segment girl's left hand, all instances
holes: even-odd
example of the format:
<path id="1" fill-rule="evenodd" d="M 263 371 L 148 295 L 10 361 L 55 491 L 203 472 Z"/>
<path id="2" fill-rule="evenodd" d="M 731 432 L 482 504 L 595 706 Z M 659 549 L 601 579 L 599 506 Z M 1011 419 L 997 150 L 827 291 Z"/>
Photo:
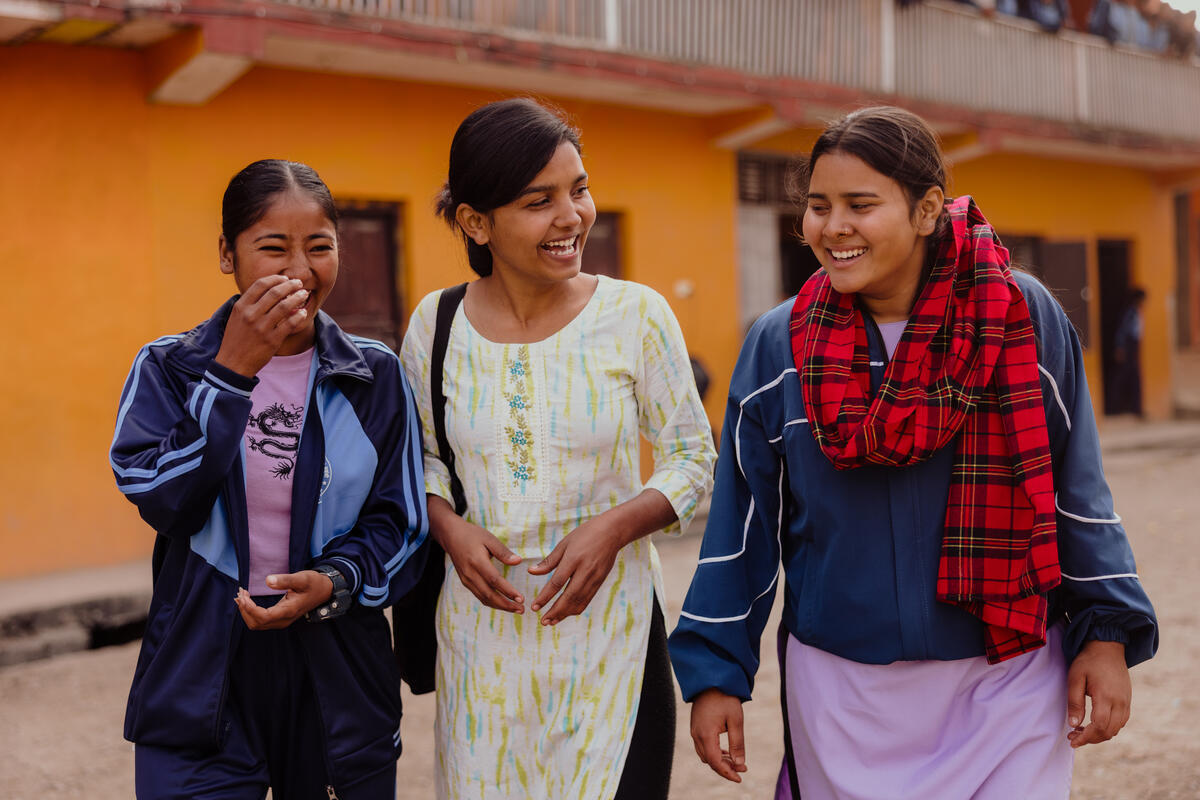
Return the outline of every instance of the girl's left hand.
<path id="1" fill-rule="evenodd" d="M 1071 728 L 1068 737 L 1071 748 L 1078 748 L 1088 744 L 1107 741 L 1116 735 L 1129 719 L 1132 690 L 1123 643 L 1094 641 L 1087 642 L 1068 670 L 1068 722 Z M 1091 720 L 1085 727 L 1085 696 L 1091 697 Z"/>
<path id="2" fill-rule="evenodd" d="M 539 563 L 529 568 L 529 573 L 535 575 L 554 573 L 530 606 L 533 611 L 538 612 L 562 590 L 561 595 L 541 618 L 542 625 L 553 625 L 570 615 L 578 615 L 586 608 L 613 567 L 617 553 L 627 543 L 625 538 L 602 514 L 584 523 L 563 538 L 555 548 Z"/>
<path id="3" fill-rule="evenodd" d="M 272 607 L 266 608 L 256 605 L 246 588 L 240 588 L 234 600 L 247 627 L 252 630 L 269 630 L 286 628 L 313 609 L 328 601 L 333 591 L 333 581 L 327 576 L 313 570 L 304 570 L 296 573 L 273 575 L 267 577 L 267 584 L 270 588 L 287 590 L 282 599 Z"/>

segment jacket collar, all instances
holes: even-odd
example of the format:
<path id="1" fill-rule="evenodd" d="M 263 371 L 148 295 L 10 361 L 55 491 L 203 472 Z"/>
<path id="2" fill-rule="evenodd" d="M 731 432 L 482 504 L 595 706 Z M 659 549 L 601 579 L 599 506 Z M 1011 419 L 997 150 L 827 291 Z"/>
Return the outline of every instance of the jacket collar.
<path id="1" fill-rule="evenodd" d="M 317 311 L 315 344 L 318 356 L 317 383 L 333 376 L 345 376 L 371 383 L 374 376 L 357 345 L 324 311 Z M 172 362 L 196 376 L 202 375 L 219 350 L 224 331 L 233 306 L 240 295 L 235 295 L 228 300 L 207 320 L 185 334 L 169 357 Z"/>

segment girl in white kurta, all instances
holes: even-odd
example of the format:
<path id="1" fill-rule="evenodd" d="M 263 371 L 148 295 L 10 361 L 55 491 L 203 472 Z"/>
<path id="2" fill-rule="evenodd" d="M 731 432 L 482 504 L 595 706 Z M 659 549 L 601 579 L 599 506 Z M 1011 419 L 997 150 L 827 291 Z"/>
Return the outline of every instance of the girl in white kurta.
<path id="1" fill-rule="evenodd" d="M 438 607 L 437 784 L 440 798 L 665 798 L 674 716 L 669 674 L 657 687 L 667 695 L 669 727 L 650 753 L 631 753 L 650 648 L 663 649 L 661 575 L 655 550 L 646 535 L 656 529 L 685 526 L 710 487 L 715 453 L 679 326 L 664 298 L 642 285 L 580 273 L 579 256 L 594 214 L 575 139 L 550 140 L 550 152 L 513 191 L 519 197 L 493 210 L 453 201 L 456 174 L 453 149 L 450 183 L 442 203 L 468 238 L 473 268 L 488 271 L 470 285 L 453 321 L 443 367 L 447 434 L 468 505 L 462 519 L 452 513 L 449 472 L 437 456 L 430 400 L 430 358 L 439 293 L 422 300 L 410 322 L 401 355 L 422 411 L 432 531 L 447 552 L 446 577 Z M 475 112 L 502 131 L 514 128 L 508 116 L 531 117 L 547 126 L 550 137 L 573 131 L 532 101 L 505 101 Z M 638 472 L 641 436 L 652 444 L 655 470 L 644 485 Z M 492 263 L 478 264 L 484 246 Z"/>

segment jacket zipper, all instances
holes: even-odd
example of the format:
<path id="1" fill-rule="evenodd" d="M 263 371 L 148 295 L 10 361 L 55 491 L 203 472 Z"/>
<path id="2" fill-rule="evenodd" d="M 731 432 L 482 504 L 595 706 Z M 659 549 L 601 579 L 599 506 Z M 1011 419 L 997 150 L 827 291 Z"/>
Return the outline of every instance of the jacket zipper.
<path id="1" fill-rule="evenodd" d="M 229 676 L 232 658 L 232 641 L 234 634 L 234 626 L 231 625 L 227 640 L 227 658 L 218 699 L 214 736 L 215 745 L 219 748 L 223 747 L 222 736 L 223 714 L 230 680 Z"/>
<path id="2" fill-rule="evenodd" d="M 325 762 L 327 774 L 331 780 L 333 775 L 332 762 L 329 752 L 329 745 L 326 727 L 324 721 L 319 698 L 316 694 L 315 682 L 313 686 L 314 698 L 314 706 L 318 720 L 318 724 L 321 735 L 322 749 L 322 755 Z M 310 658 L 303 644 L 299 644 L 299 648 L 310 676 L 313 675 Z M 325 787 L 329 800 L 338 800 L 334 786 L 330 783 Z"/>
<path id="3" fill-rule="evenodd" d="M 227 635 L 226 658 L 224 673 L 218 698 L 215 723 L 214 738 L 215 745 L 219 748 L 223 747 L 222 736 L 223 716 L 230 680 L 230 673 L 235 654 L 233 650 L 233 641 L 235 634 L 237 622 L 235 618 L 229 627 Z M 228 498 L 222 488 L 221 498 L 227 518 L 231 518 Z M 236 556 L 236 542 L 235 544 L 235 558 Z"/>

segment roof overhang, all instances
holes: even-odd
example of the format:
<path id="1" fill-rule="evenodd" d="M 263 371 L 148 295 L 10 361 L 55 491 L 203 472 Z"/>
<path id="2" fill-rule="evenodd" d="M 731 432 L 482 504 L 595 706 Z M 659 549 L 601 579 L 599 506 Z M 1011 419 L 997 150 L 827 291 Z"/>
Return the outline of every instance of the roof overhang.
<path id="1" fill-rule="evenodd" d="M 839 86 L 640 57 L 611 50 L 570 46 L 545 38 L 418 24 L 413 21 L 342 14 L 277 3 L 238 3 L 222 0 L 170 3 L 148 0 L 117 5 L 0 0 L 0 37 L 15 42 L 43 40 L 147 48 L 152 103 L 205 104 L 256 64 L 269 66 L 543 94 L 717 118 L 710 128 L 715 147 L 750 150 L 788 131 L 817 128 L 853 108 L 878 103 L 901 104 L 929 119 L 943 137 L 970 140 L 948 143 L 948 156 L 957 163 L 1001 151 L 1127 166 L 1161 173 L 1200 167 L 1200 142 L 1089 128 L 1041 119 L 976 111 Z"/>

